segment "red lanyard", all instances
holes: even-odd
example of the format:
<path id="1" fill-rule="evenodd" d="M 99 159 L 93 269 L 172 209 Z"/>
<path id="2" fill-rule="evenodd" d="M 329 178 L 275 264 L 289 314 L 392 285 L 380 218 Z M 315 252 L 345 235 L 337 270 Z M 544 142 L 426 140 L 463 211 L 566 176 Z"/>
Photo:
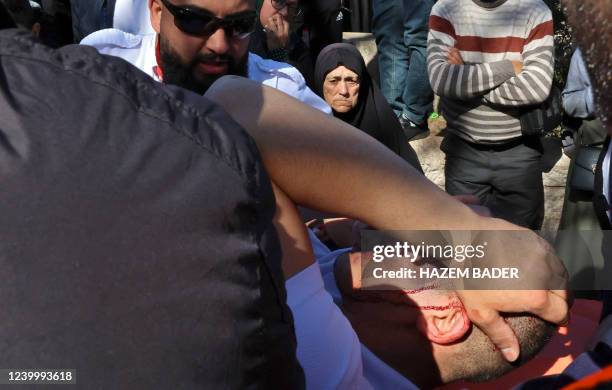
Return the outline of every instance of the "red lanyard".
<path id="1" fill-rule="evenodd" d="M 155 51 L 156 61 L 157 65 L 153 67 L 153 71 L 158 78 L 163 82 L 163 70 L 161 64 L 161 58 L 160 43 L 159 36 L 157 36 L 156 39 L 156 46 Z"/>

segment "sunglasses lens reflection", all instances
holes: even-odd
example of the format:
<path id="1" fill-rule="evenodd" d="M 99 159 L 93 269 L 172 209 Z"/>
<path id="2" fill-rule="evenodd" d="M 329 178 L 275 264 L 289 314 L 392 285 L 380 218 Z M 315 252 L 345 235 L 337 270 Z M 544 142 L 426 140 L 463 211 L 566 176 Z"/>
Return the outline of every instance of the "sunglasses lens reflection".
<path id="1" fill-rule="evenodd" d="M 220 20 L 213 17 L 207 17 L 203 15 L 197 15 L 193 13 L 183 13 L 175 18 L 176 26 L 182 31 L 191 35 L 204 36 L 212 34 L 219 28 L 223 28 L 230 37 L 239 38 L 244 38 L 253 32 L 255 24 L 255 17 L 251 15 L 231 20 Z"/>

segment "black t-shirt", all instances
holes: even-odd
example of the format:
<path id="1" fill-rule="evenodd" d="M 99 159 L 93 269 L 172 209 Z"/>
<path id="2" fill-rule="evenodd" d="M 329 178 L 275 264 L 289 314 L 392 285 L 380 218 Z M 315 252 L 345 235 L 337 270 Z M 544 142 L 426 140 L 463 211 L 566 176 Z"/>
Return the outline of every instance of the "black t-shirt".
<path id="1" fill-rule="evenodd" d="M 275 205 L 271 186 L 253 140 L 220 107 L 188 91 L 163 86 L 121 59 L 99 55 L 92 47 L 70 46 L 55 51 L 36 43 L 27 35 L 12 29 L 0 31 L 0 183 L 0 259 L 2 322 L 0 329 L 0 368 L 55 368 L 76 369 L 78 388 L 303 388 L 304 376 L 296 358 L 292 316 L 286 302 L 278 239 L 272 221 Z"/>

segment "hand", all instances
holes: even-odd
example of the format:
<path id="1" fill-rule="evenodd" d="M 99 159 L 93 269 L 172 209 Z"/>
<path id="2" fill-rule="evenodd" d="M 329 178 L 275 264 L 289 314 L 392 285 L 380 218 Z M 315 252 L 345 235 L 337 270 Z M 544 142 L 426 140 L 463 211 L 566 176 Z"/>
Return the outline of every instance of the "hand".
<path id="1" fill-rule="evenodd" d="M 491 218 L 497 227 L 491 226 L 498 231 L 484 232 L 489 245 L 487 251 L 487 267 L 502 267 L 515 266 L 522 270 L 521 279 L 524 288 L 520 290 L 512 290 L 503 286 L 504 280 L 496 280 L 499 285 L 486 290 L 457 289 L 457 293 L 462 302 L 471 321 L 485 333 L 508 361 L 513 361 L 518 358 L 520 351 L 517 337 L 499 313 L 531 313 L 549 322 L 560 325 L 566 323 L 570 304 L 568 294 L 565 289 L 568 275 L 563 263 L 557 258 L 549 244 L 535 233 L 504 221 Z"/>
<path id="2" fill-rule="evenodd" d="M 514 68 L 515 75 L 519 76 L 518 75 L 522 72 L 523 67 L 523 63 L 520 61 L 512 61 L 512 64 Z"/>
<path id="3" fill-rule="evenodd" d="M 506 360 L 513 362 L 518 358 L 520 351 L 519 342 L 513 331 L 500 314 L 500 312 L 514 313 L 519 312 L 531 313 L 549 322 L 561 325 L 566 324 L 569 308 L 567 291 L 561 290 L 523 290 L 519 291 L 489 290 L 456 290 L 458 295 L 462 302 L 471 321 L 483 331 L 500 351 Z"/>
<path id="4" fill-rule="evenodd" d="M 501 220 L 490 218 L 490 228 L 495 230 L 483 232 L 489 244 L 486 257 L 487 267 L 517 267 L 523 271 L 522 278 L 524 289 L 518 290 L 517 284 L 505 284 L 500 280 L 494 279 L 486 290 L 473 290 L 457 288 L 456 292 L 461 300 L 469 319 L 485 333 L 508 361 L 515 361 L 520 353 L 518 340 L 513 331 L 503 318 L 500 313 L 531 313 L 549 322 L 561 325 L 566 322 L 570 304 L 567 290 L 547 289 L 546 285 L 556 288 L 564 288 L 567 278 L 567 272 L 546 241 L 534 233 Z M 361 287 L 361 258 L 352 254 L 343 259 L 337 259 L 335 272 L 339 287 L 343 294 L 359 299 L 366 295 L 372 297 L 371 291 L 358 291 Z M 460 196 L 459 199 L 468 202 L 474 199 L 469 196 Z M 484 281 L 478 281 L 476 286 L 486 286 Z"/>
<path id="5" fill-rule="evenodd" d="M 268 24 L 264 28 L 266 33 L 268 50 L 271 50 L 283 48 L 287 47 L 289 43 L 289 22 L 280 15 L 276 14 L 268 18 Z"/>
<path id="6" fill-rule="evenodd" d="M 458 65 L 463 65 L 464 63 L 460 54 L 460 52 L 457 48 L 453 47 L 449 49 L 448 56 L 448 60 L 449 64 Z"/>

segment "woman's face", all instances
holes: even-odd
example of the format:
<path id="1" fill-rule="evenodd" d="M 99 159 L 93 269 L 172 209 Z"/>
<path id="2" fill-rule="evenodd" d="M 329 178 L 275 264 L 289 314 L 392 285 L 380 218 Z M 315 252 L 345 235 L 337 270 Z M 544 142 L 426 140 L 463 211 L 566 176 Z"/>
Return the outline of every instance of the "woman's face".
<path id="1" fill-rule="evenodd" d="M 343 66 L 339 66 L 327 74 L 324 81 L 323 88 L 324 98 L 334 111 L 340 113 L 346 113 L 354 109 L 357 104 L 359 93 L 360 83 L 359 76 L 351 70 Z"/>
<path id="2" fill-rule="evenodd" d="M 298 0 L 285 0 L 284 3 L 274 0 L 264 0 L 261 8 L 259 13 L 261 25 L 265 27 L 269 24 L 271 18 L 280 18 L 285 21 L 289 23 L 291 22 L 297 11 L 298 4 Z"/>

